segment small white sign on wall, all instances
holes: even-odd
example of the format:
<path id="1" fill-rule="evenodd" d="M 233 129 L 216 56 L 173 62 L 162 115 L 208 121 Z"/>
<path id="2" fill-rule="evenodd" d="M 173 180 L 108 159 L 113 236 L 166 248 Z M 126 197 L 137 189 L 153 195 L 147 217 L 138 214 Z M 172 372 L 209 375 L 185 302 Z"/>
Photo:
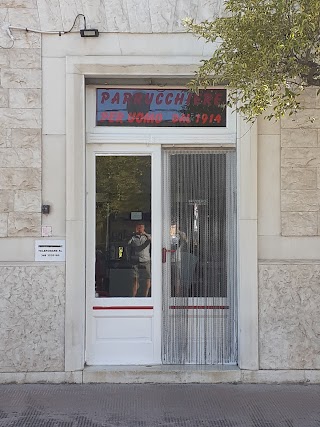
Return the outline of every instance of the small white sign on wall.
<path id="1" fill-rule="evenodd" d="M 42 226 L 41 229 L 42 233 L 42 237 L 52 237 L 52 226 Z"/>
<path id="2" fill-rule="evenodd" d="M 65 262 L 65 240 L 35 240 L 35 261 L 56 262 Z"/>

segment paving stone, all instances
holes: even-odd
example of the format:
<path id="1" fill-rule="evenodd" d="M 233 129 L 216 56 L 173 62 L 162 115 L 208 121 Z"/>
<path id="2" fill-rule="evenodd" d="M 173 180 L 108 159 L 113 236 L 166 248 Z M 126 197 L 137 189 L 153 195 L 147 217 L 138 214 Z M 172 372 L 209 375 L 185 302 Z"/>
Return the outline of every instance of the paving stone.
<path id="1" fill-rule="evenodd" d="M 297 385 L 215 384 L 184 384 L 180 385 L 168 384 L 71 384 L 51 385 L 40 384 L 36 385 L 0 385 L 0 425 L 14 427 L 66 426 L 100 427 L 216 427 L 318 427 L 320 418 L 320 385 Z"/>

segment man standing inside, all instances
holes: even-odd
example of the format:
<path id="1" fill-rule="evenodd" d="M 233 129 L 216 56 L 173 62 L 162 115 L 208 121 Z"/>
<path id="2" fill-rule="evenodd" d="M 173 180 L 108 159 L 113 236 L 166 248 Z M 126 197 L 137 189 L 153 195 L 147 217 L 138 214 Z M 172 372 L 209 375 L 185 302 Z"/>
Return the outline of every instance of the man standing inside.
<path id="1" fill-rule="evenodd" d="M 133 283 L 132 296 L 134 297 L 139 296 L 148 297 L 151 286 L 151 259 L 150 254 L 151 236 L 145 232 L 145 225 L 140 223 L 136 225 L 135 232 L 128 243 L 129 255 L 133 270 Z"/>

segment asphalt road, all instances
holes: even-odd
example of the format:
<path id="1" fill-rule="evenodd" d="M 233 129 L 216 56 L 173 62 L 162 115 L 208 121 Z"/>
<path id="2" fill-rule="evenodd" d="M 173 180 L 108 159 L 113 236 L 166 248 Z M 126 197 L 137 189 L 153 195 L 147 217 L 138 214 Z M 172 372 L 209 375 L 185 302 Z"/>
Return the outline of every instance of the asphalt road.
<path id="1" fill-rule="evenodd" d="M 171 384 L 105 384 L 13 385 L 0 385 L 0 426 L 21 427 L 128 427 L 178 426 L 191 427 L 301 427 L 320 427 L 320 385 L 279 385 L 185 384 L 181 385 Z"/>

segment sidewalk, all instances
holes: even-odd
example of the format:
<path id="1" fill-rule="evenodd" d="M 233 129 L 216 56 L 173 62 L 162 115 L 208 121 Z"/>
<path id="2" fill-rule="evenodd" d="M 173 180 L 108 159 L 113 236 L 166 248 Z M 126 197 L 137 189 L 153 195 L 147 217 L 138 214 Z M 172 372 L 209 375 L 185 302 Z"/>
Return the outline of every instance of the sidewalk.
<path id="1" fill-rule="evenodd" d="M 21 427 L 128 427 L 179 426 L 194 427 L 320 427 L 320 385 L 274 385 L 190 384 L 186 385 L 166 384 L 74 384 L 48 385 L 39 384 L 35 385 L 0 385 L 0 426 Z"/>

